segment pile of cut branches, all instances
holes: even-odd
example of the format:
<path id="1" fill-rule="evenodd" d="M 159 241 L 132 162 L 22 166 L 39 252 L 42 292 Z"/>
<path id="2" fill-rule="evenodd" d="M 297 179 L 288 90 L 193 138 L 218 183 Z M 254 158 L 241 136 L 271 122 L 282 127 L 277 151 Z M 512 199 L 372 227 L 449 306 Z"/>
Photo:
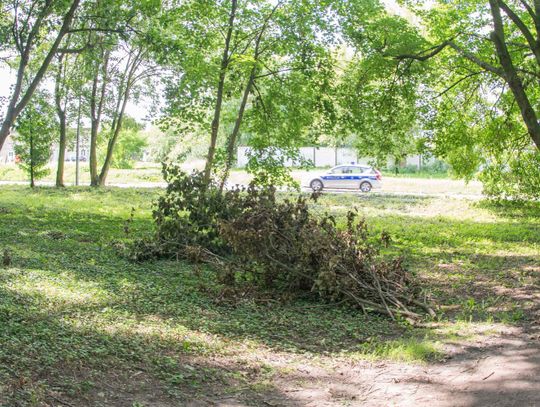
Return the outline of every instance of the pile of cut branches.
<path id="1" fill-rule="evenodd" d="M 344 225 L 339 227 L 333 215 L 315 215 L 310 211 L 308 201 L 318 196 L 299 196 L 295 199 L 277 200 L 275 189 L 250 187 L 220 192 L 215 184 L 203 184 L 200 173 L 190 175 L 168 167 L 164 170 L 170 185 L 166 193 L 159 201 L 154 212 L 157 229 L 154 237 L 136 246 L 137 258 L 158 257 L 181 258 L 213 264 L 221 282 L 234 286 L 248 283 L 266 290 L 294 293 L 312 293 L 326 301 L 345 301 L 358 306 L 365 311 L 370 310 L 386 314 L 393 318 L 397 315 L 418 320 L 424 312 L 435 314 L 421 299 L 421 290 L 411 274 L 404 266 L 401 258 L 385 259 L 380 253 L 381 247 L 389 242 L 388 234 L 378 238 L 370 235 L 366 222 L 353 211 L 348 212 Z"/>

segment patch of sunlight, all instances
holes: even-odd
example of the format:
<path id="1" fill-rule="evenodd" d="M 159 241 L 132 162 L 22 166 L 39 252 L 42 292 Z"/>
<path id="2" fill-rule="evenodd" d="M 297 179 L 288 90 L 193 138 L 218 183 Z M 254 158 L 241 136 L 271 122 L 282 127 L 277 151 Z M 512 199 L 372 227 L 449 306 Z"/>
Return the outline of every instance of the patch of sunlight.
<path id="1" fill-rule="evenodd" d="M 540 256 L 540 245 L 534 244 L 527 244 L 523 243 L 510 244 L 504 249 L 497 249 L 490 253 L 491 255 L 505 258 L 528 256 L 539 258 Z"/>
<path id="2" fill-rule="evenodd" d="M 70 195 L 69 194 L 68 199 L 69 199 L 73 201 L 84 201 L 88 200 L 88 197 L 80 193 L 74 193 Z"/>
<path id="3" fill-rule="evenodd" d="M 55 304 L 90 305 L 97 305 L 102 304 L 111 299 L 109 295 L 95 284 L 90 282 L 78 281 L 77 284 L 70 284 L 63 281 L 52 281 L 45 279 L 14 279 L 5 287 L 17 293 L 32 297 L 44 297 L 47 303 Z M 26 270 L 27 274 L 31 270 Z M 32 270 L 35 272 L 40 270 Z"/>
<path id="4" fill-rule="evenodd" d="M 388 341 L 372 341 L 364 343 L 359 346 L 357 351 L 349 352 L 341 355 L 354 360 L 387 360 L 411 363 L 421 363 L 426 362 L 440 358 L 443 354 L 440 342 L 432 340 L 427 338 L 405 338 Z"/>
<path id="5" fill-rule="evenodd" d="M 84 331 L 90 329 L 95 332 L 100 332 L 109 336 L 131 338 L 135 337 L 144 338 L 149 342 L 167 343 L 172 348 L 180 349 L 184 353 L 203 355 L 228 353 L 227 343 L 219 336 L 192 330 L 183 325 L 156 315 L 149 315 L 142 317 L 123 312 L 114 308 L 104 307 L 100 312 L 84 319 L 74 319 L 67 321 L 73 328 Z"/>

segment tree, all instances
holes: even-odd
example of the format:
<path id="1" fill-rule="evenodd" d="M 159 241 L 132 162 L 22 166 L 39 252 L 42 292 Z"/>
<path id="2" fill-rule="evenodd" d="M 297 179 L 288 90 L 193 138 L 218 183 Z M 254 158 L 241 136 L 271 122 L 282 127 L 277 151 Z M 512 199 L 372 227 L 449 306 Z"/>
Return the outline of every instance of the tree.
<path id="1" fill-rule="evenodd" d="M 495 197 L 537 198 L 540 194 L 537 188 L 540 170 L 536 165 L 540 156 L 540 126 L 538 118 L 540 111 L 540 2 L 536 0 L 472 0 L 465 2 L 421 2 L 403 1 L 418 17 L 425 40 L 411 46 L 406 50 L 385 53 L 398 61 L 420 64 L 426 68 L 421 103 L 426 107 L 422 123 L 429 136 L 428 142 L 434 149 L 436 155 L 445 159 L 452 165 L 452 171 L 459 176 L 469 179 L 477 175 L 484 183 L 484 192 Z"/>
<path id="2" fill-rule="evenodd" d="M 91 84 L 86 96 L 88 102 L 91 127 L 89 167 L 92 186 L 104 186 L 112 162 L 115 147 L 121 132 L 126 108 L 129 101 L 138 97 L 140 93 L 151 94 L 153 78 L 159 71 L 160 67 L 154 63 L 149 51 L 149 43 L 152 38 L 155 18 L 159 17 L 161 6 L 159 1 L 141 2 L 134 0 L 131 8 L 125 8 L 122 2 L 107 3 L 106 8 L 115 14 L 117 29 L 95 34 L 95 46 L 85 54 L 87 72 Z M 98 171 L 98 145 L 104 136 L 107 141 L 107 149 L 100 169 Z M 129 21 L 129 27 L 126 27 L 124 21 Z M 115 25 L 113 20 L 110 24 Z"/>
<path id="3" fill-rule="evenodd" d="M 337 132 L 345 142 L 356 147 L 361 156 L 374 158 L 379 165 L 386 165 L 390 157 L 397 163 L 407 156 L 418 153 L 423 145 L 421 129 L 423 116 L 428 108 L 422 99 L 423 93 L 422 89 L 429 85 L 429 66 L 414 64 L 408 60 L 388 58 L 387 55 L 398 55 L 410 49 L 423 46 L 425 41 L 418 32 L 408 21 L 398 16 L 388 14 L 384 7 L 378 1 L 364 2 L 344 2 L 338 6 L 338 12 L 348 55 L 342 64 L 335 91 L 337 123 Z"/>
<path id="4" fill-rule="evenodd" d="M 230 0 L 207 5 L 203 12 L 200 5 L 195 5 L 189 2 L 174 12 L 194 22 L 187 27 L 182 26 L 174 30 L 174 38 L 178 39 L 172 47 L 165 35 L 167 53 L 173 47 L 183 48 L 179 58 L 163 58 L 169 67 L 177 71 L 178 75 L 167 82 L 169 124 L 181 123 L 186 132 L 199 131 L 197 123 L 209 123 L 208 132 L 210 136 L 205 168 L 205 177 L 208 182 L 211 172 L 221 171 L 221 185 L 225 183 L 234 160 L 236 147 L 242 136 L 258 134 L 270 141 L 269 126 L 262 123 L 273 121 L 268 114 L 273 112 L 282 118 L 304 124 L 296 127 L 297 133 L 287 135 L 289 141 L 306 132 L 312 121 L 306 118 L 313 115 L 306 109 L 289 109 L 291 116 L 284 118 L 281 109 L 271 104 L 284 104 L 284 97 L 291 98 L 286 102 L 289 106 L 303 104 L 313 107 L 318 96 L 315 91 L 307 91 L 302 95 L 310 98 L 305 100 L 289 91 L 278 92 L 279 87 L 303 88 L 300 81 L 306 81 L 304 87 L 319 86 L 316 80 L 310 79 L 327 72 L 325 62 L 329 55 L 327 41 L 332 38 L 331 25 L 326 17 L 329 8 L 327 2 L 307 2 L 293 0 L 274 2 L 268 1 L 244 2 Z M 276 129 L 274 141 L 279 141 L 284 132 Z M 301 119 L 292 115 L 300 111 L 307 116 Z M 171 25 L 177 27 L 174 20 Z"/>
<path id="5" fill-rule="evenodd" d="M 461 82 L 479 75 L 498 82 L 501 88 L 507 87 L 513 96 L 514 101 L 520 110 L 521 118 L 534 145 L 540 151 L 540 124 L 539 120 L 540 108 L 537 89 L 540 79 L 540 0 L 491 0 L 487 2 L 480 0 L 464 2 L 438 2 L 427 11 L 421 9 L 425 2 L 415 2 L 415 11 L 425 19 L 425 25 L 434 45 L 425 50 L 395 55 L 396 59 L 408 59 L 425 61 L 442 54 L 445 61 L 461 65 L 465 64 L 476 69 L 457 81 Z M 484 35 L 489 29 L 490 35 Z"/>
<path id="6" fill-rule="evenodd" d="M 111 164 L 111 167 L 122 169 L 129 169 L 133 168 L 134 161 L 139 160 L 142 158 L 144 150 L 148 145 L 147 140 L 141 133 L 143 127 L 132 118 L 127 116 L 126 115 L 117 143 Z M 105 148 L 105 155 L 109 152 L 108 146 L 109 142 Z"/>
<path id="7" fill-rule="evenodd" d="M 0 51 L 14 51 L 14 57 L 8 60 L 9 64 L 16 69 L 16 80 L 10 94 L 0 130 L 0 148 L 2 147 L 12 128 L 17 118 L 29 102 L 43 79 L 54 57 L 60 49 L 63 39 L 70 31 L 81 0 L 31 0 L 27 1 L 15 0 L 1 2 L 1 13 L 11 18 L 1 21 L 5 24 L 0 30 L 2 37 L 0 43 Z"/>
<path id="8" fill-rule="evenodd" d="M 58 115 L 59 131 L 58 160 L 55 185 L 58 187 L 64 187 L 64 165 L 67 140 L 67 107 L 68 99 L 66 83 L 67 79 L 66 70 L 67 72 L 67 62 L 64 54 L 60 54 L 57 63 L 55 79 L 55 88 L 54 95 L 57 117 Z"/>
<path id="9" fill-rule="evenodd" d="M 69 117 L 70 113 L 75 113 L 74 105 L 78 94 L 80 95 L 83 84 L 80 76 L 78 63 L 80 59 L 78 54 L 60 53 L 57 57 L 54 68 L 52 69 L 54 77 L 54 102 L 58 119 L 59 130 L 58 145 L 58 155 L 55 185 L 58 187 L 64 187 L 64 170 L 65 156 L 68 139 L 68 133 Z"/>
<path id="10" fill-rule="evenodd" d="M 47 175 L 50 170 L 46 167 L 49 162 L 51 155 L 52 142 L 57 128 L 57 124 L 55 120 L 55 112 L 48 102 L 50 96 L 43 92 L 36 92 L 33 98 L 20 115 L 16 123 L 15 152 L 18 158 L 18 164 L 24 171 L 28 173 L 31 187 L 35 187 L 35 180 Z"/>

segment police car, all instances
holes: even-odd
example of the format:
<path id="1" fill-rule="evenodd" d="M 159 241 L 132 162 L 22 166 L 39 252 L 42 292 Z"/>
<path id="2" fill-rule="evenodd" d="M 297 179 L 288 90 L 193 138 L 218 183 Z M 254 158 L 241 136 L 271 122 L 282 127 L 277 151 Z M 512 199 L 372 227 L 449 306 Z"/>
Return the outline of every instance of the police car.
<path id="1" fill-rule="evenodd" d="M 333 168 L 324 173 L 310 179 L 308 183 L 309 187 L 315 191 L 321 191 L 324 189 L 350 189 L 359 190 L 366 193 L 374 189 L 382 188 L 382 177 L 380 172 L 369 166 L 353 164 L 348 165 L 340 165 Z"/>

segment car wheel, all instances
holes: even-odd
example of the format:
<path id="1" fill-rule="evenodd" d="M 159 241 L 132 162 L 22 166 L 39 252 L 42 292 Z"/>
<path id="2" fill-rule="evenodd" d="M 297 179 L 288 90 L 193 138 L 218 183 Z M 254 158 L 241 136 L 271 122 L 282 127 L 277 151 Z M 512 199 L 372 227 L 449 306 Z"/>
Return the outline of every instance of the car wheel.
<path id="1" fill-rule="evenodd" d="M 365 193 L 367 193 L 371 191 L 372 187 L 372 185 L 368 182 L 362 182 L 360 186 L 360 190 Z"/>
<path id="2" fill-rule="evenodd" d="M 312 180 L 310 184 L 311 189 L 316 192 L 322 191 L 323 187 L 324 187 L 322 182 L 319 180 Z"/>

